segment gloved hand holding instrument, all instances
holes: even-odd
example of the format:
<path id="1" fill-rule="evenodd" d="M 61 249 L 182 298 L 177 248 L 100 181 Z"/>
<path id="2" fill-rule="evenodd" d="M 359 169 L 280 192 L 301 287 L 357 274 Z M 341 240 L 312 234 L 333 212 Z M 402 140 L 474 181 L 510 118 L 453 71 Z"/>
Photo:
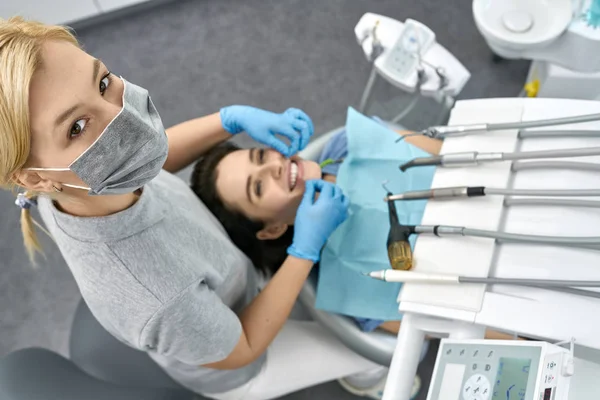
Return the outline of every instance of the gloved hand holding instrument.
<path id="1" fill-rule="evenodd" d="M 300 258 L 318 262 L 320 258 L 321 250 L 332 233 L 336 230 L 339 225 L 345 221 L 348 215 L 349 200 L 338 186 L 322 180 L 308 180 L 306 184 L 305 192 L 301 203 L 297 211 L 295 221 L 293 243 L 288 249 L 288 254 Z M 316 192 L 320 192 L 319 198 L 315 200 Z"/>
<path id="2" fill-rule="evenodd" d="M 290 157 L 306 147 L 314 131 L 314 126 L 309 116 L 299 109 L 291 108 L 280 114 L 248 106 L 236 105 L 220 109 L 221 121 L 224 129 L 231 134 L 235 135 L 244 131 L 255 140 L 276 150 L 285 156 Z M 284 136 L 291 141 L 289 145 L 276 136 Z"/>

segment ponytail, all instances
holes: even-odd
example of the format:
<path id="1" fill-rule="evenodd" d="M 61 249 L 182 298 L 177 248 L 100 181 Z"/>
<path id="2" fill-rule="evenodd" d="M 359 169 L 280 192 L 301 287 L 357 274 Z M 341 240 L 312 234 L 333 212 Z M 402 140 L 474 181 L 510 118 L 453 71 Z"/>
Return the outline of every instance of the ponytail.
<path id="1" fill-rule="evenodd" d="M 28 191 L 20 194 L 17 198 L 16 204 L 21 207 L 21 215 L 20 219 L 21 225 L 21 229 L 25 247 L 32 265 L 36 266 L 36 254 L 38 253 L 44 256 L 43 250 L 38 238 L 35 226 L 39 228 L 52 238 L 49 232 L 36 221 L 32 217 L 30 209 L 32 205 L 37 205 L 37 196 L 33 193 Z"/>

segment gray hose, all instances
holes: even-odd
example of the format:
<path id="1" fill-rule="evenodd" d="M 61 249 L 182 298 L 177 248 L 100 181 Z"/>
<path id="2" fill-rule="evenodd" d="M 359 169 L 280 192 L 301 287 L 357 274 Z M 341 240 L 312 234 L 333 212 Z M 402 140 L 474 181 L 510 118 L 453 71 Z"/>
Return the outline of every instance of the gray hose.
<path id="1" fill-rule="evenodd" d="M 600 137 L 600 131 L 596 130 L 541 130 L 539 131 L 519 131 L 518 137 L 522 139 L 527 138 L 554 137 Z"/>
<path id="2" fill-rule="evenodd" d="M 417 80 L 416 89 L 408 106 L 389 122 L 395 124 L 402 119 L 408 115 L 414 108 L 418 102 L 419 98 L 420 92 L 421 87 L 425 80 L 424 70 L 417 70 Z M 400 139 L 404 138 L 402 136 Z M 395 141 L 398 142 L 398 140 Z"/>
<path id="3" fill-rule="evenodd" d="M 587 196 L 585 197 L 594 196 L 600 196 L 600 189 L 573 189 L 567 190 L 525 189 L 512 189 L 486 188 L 484 189 L 486 195 L 498 195 L 521 196 L 555 196 L 568 197 Z"/>
<path id="4" fill-rule="evenodd" d="M 527 285 L 525 286 L 532 287 L 549 290 L 582 296 L 594 298 L 600 298 L 600 293 L 595 291 L 588 290 L 584 290 L 570 287 L 551 287 L 553 288 L 548 287 L 533 285 Z"/>
<path id="5" fill-rule="evenodd" d="M 559 161 L 533 161 L 525 162 L 515 161 L 512 165 L 512 170 L 516 171 L 532 169 L 570 169 L 577 170 L 596 171 L 600 172 L 600 164 L 585 162 Z"/>
<path id="6" fill-rule="evenodd" d="M 579 249 L 595 251 L 600 251 L 600 246 L 598 245 L 581 244 L 563 243 L 558 243 L 553 245 L 556 247 L 561 247 L 571 249 Z M 517 242 L 509 240 L 497 239 L 497 242 L 502 244 L 506 243 L 507 244 L 519 245 L 525 243 Z M 528 245 L 532 245 L 529 242 Z M 545 245 L 542 242 L 541 245 Z"/>
<path id="7" fill-rule="evenodd" d="M 600 208 L 600 201 L 580 200 L 551 199 L 530 199 L 510 198 L 506 198 L 504 202 L 505 206 L 531 205 L 554 206 L 577 207 L 581 207 Z"/>
<path id="8" fill-rule="evenodd" d="M 468 277 L 463 277 L 459 277 L 459 282 L 464 283 L 472 283 L 495 284 L 517 285 L 519 286 L 532 284 L 541 287 L 600 287 L 600 281 L 585 281 L 563 280 L 532 279 L 510 278 L 490 278 Z"/>
<path id="9" fill-rule="evenodd" d="M 600 147 L 591 147 L 587 148 L 565 149 L 558 150 L 554 150 L 532 151 L 524 152 L 502 153 L 502 160 L 517 160 L 541 158 L 553 158 L 574 157 L 595 156 L 600 155 Z"/>
<path id="10" fill-rule="evenodd" d="M 419 100 L 419 93 L 417 90 L 413 96 L 413 97 L 410 102 L 406 107 L 406 108 L 390 121 L 390 122 L 394 124 L 396 123 L 408 115 L 414 108 L 418 102 Z"/>
<path id="11" fill-rule="evenodd" d="M 458 226 L 438 225 L 417 225 L 412 228 L 415 233 L 425 233 L 434 234 L 439 236 L 444 235 L 456 235 L 480 237 L 512 242 L 551 244 L 590 245 L 595 245 L 600 244 L 600 237 L 573 237 L 551 236 L 520 234 L 502 232 L 467 228 Z"/>
<path id="12" fill-rule="evenodd" d="M 533 284 L 529 284 L 525 285 L 519 285 L 522 286 L 529 287 L 553 291 L 582 296 L 594 298 L 600 298 L 600 292 L 588 290 L 579 289 L 571 287 L 551 287 Z"/>
<path id="13" fill-rule="evenodd" d="M 587 115 L 584 115 L 552 119 L 542 120 L 524 121 L 500 123 L 491 123 L 487 124 L 487 131 L 497 130 L 520 129 L 536 127 L 563 125 L 574 123 L 580 123 L 600 120 L 600 114 L 591 114 Z"/>
<path id="14" fill-rule="evenodd" d="M 511 241 L 530 242 L 534 242 L 550 244 L 564 243 L 581 244 L 600 244 L 600 237 L 572 237 L 550 236 L 519 234 L 482 230 L 478 229 L 463 228 L 462 234 L 466 236 L 472 236 L 496 239 L 502 239 Z"/>

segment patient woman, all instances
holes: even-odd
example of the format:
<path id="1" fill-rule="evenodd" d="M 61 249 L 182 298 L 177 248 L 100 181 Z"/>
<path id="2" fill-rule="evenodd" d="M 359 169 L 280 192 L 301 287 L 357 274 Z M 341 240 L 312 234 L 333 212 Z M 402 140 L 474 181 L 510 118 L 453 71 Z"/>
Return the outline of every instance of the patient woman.
<path id="1" fill-rule="evenodd" d="M 289 159 L 274 150 L 254 148 L 250 149 L 240 149 L 229 143 L 214 148 L 197 162 L 191 180 L 191 187 L 221 222 L 235 244 L 253 261 L 254 265 L 267 275 L 273 273 L 286 257 L 286 250 L 292 243 L 294 219 L 305 190 L 305 181 L 322 178 L 335 183 L 339 164 L 347 154 L 347 142 L 345 130 L 334 136 L 326 145 L 318 161 L 328 160 L 335 161 L 322 169 L 317 162 L 302 159 L 296 155 Z M 400 325 L 398 321 L 384 321 L 354 318 L 363 331 L 370 331 L 378 327 L 397 334 Z M 420 136 L 412 136 L 404 140 L 432 154 L 439 154 L 442 141 Z M 409 131 L 397 131 L 401 135 L 413 133 Z"/>

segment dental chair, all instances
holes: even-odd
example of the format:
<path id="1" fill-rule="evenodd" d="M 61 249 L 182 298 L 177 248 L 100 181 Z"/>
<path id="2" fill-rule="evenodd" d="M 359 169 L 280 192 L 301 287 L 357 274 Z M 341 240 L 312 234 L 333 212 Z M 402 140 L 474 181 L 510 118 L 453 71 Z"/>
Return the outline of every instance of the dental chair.
<path id="1" fill-rule="evenodd" d="M 332 332 L 341 342 L 354 351 L 364 357 L 378 364 L 386 366 L 390 365 L 395 345 L 394 341 L 390 339 L 391 334 L 377 331 L 367 333 L 360 330 L 352 320 L 344 316 L 332 314 L 316 309 L 314 306 L 316 298 L 316 279 L 312 274 L 310 279 L 306 282 L 299 296 L 299 302 L 304 306 L 310 317 L 324 326 Z M 302 158 L 312 160 L 317 160 L 324 147 L 331 138 L 346 127 L 340 127 L 320 136 L 314 140 L 299 154 Z"/>
<path id="2" fill-rule="evenodd" d="M 16 351 L 0 359 L 0 400 L 130 400 L 134 399 L 153 400 L 197 400 L 203 398 L 184 388 L 174 381 L 145 353 L 126 346 L 110 335 L 94 318 L 85 302 L 81 299 L 75 314 L 71 331 L 69 346 L 70 360 L 49 350 L 38 348 L 29 348 Z M 311 318 L 325 326 L 353 351 L 376 363 L 387 366 L 391 361 L 395 344 L 390 335 L 382 332 L 364 333 L 348 318 L 323 312 L 314 308 L 316 293 L 316 281 L 312 279 L 306 282 L 299 297 L 299 302 Z M 316 160 L 328 140 L 344 127 L 323 134 L 312 142 L 300 154 L 303 158 Z"/>

